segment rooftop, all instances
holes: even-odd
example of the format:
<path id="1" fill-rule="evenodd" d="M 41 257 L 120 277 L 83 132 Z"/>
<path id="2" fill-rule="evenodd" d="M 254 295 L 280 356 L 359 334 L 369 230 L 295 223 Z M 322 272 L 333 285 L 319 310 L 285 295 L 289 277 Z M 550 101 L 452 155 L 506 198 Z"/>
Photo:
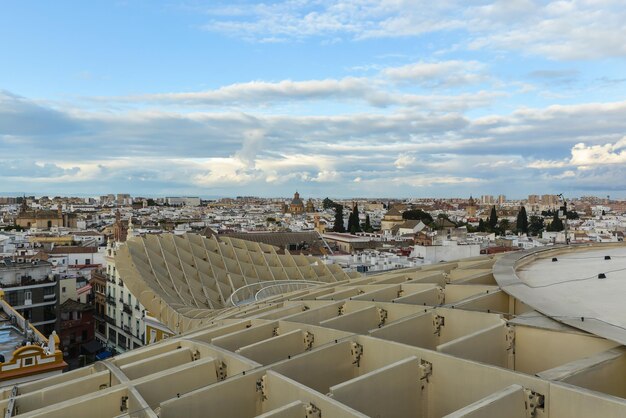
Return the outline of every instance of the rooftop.
<path id="1" fill-rule="evenodd" d="M 133 291 L 143 305 L 153 303 L 150 311 L 174 328 L 177 320 L 186 326 L 181 334 L 60 376 L 20 385 L 12 396 L 10 387 L 0 391 L 0 407 L 31 417 L 61 418 L 91 416 L 96 409 L 100 417 L 132 416 L 156 418 L 217 416 L 221 418 L 284 417 L 415 417 L 424 418 L 449 417 L 563 417 L 574 418 L 626 416 L 626 350 L 620 342 L 564 324 L 560 317 L 548 317 L 512 295 L 512 289 L 528 287 L 515 274 L 527 268 L 537 274 L 537 284 L 548 284 L 541 269 L 553 266 L 540 261 L 545 254 L 552 264 L 553 253 L 514 253 L 515 258 L 500 255 L 479 257 L 405 269 L 368 277 L 353 276 L 273 296 L 247 305 L 200 310 L 195 300 L 211 290 L 233 287 L 234 267 L 251 268 L 261 276 L 270 273 L 262 267 L 297 260 L 276 259 L 271 248 L 248 242 L 217 243 L 214 239 L 165 236 L 130 240 L 120 274 L 137 287 Z M 569 253 L 573 259 L 596 255 L 617 247 L 553 248 L 558 259 Z M 203 310 L 213 314 L 202 321 L 192 321 Z M 213 278 L 196 275 L 208 269 L 219 273 Z M 284 267 L 289 279 L 303 270 Z M 553 295 L 527 302 L 550 301 Z M 135 276 L 133 268 L 145 274 Z"/>
<path id="2" fill-rule="evenodd" d="M 504 265 L 508 260 L 515 261 L 514 276 L 503 274 L 495 276 L 498 282 L 505 290 L 542 313 L 574 327 L 626 344 L 626 305 L 623 300 L 626 293 L 626 247 L 620 245 L 598 248 L 586 246 L 542 250 L 521 254 L 511 254 L 501 261 Z"/>

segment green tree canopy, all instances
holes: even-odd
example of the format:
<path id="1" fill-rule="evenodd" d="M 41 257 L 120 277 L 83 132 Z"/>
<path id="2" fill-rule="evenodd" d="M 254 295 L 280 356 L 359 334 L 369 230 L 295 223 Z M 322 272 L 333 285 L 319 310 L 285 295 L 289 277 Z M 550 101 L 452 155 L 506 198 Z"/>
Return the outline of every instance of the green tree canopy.
<path id="1" fill-rule="evenodd" d="M 352 234 L 356 233 L 357 232 L 361 232 L 361 228 L 360 224 L 358 206 L 359 205 L 355 204 L 352 211 L 349 216 L 348 227 L 348 231 Z"/>
<path id="2" fill-rule="evenodd" d="M 528 230 L 529 228 L 529 233 L 533 236 L 538 236 L 544 229 L 544 221 L 543 217 L 533 215 L 533 216 L 530 217 Z"/>
<path id="3" fill-rule="evenodd" d="M 406 220 L 419 220 L 423 222 L 423 223 L 427 225 L 433 222 L 432 216 L 428 213 L 420 209 L 415 209 L 413 210 L 408 210 L 402 213 L 402 218 Z"/>
<path id="4" fill-rule="evenodd" d="M 510 229 L 510 222 L 508 219 L 504 218 L 505 219 L 501 219 L 498 226 L 497 231 L 500 235 L 506 235 L 506 231 Z"/>
<path id="5" fill-rule="evenodd" d="M 529 230 L 528 218 L 526 210 L 524 206 L 521 206 L 520 210 L 518 213 L 516 223 L 516 228 L 517 232 L 528 234 Z"/>
<path id="6" fill-rule="evenodd" d="M 365 220 L 365 222 L 362 228 L 364 232 L 373 232 L 374 230 L 372 226 L 371 225 L 370 218 L 369 214 L 367 214 Z"/>
<path id="7" fill-rule="evenodd" d="M 327 197 L 323 200 L 323 209 L 327 209 L 334 208 L 336 205 L 336 203 Z"/>
<path id="8" fill-rule="evenodd" d="M 490 216 L 488 221 L 488 225 L 492 232 L 495 230 L 498 224 L 498 218 L 496 210 L 495 205 L 493 205 L 491 211 Z"/>
<path id="9" fill-rule="evenodd" d="M 338 204 L 334 206 L 335 210 L 335 218 L 333 227 L 333 231 L 336 232 L 345 232 L 344 222 L 343 217 L 343 206 Z"/>
<path id="10" fill-rule="evenodd" d="M 547 231 L 557 232 L 562 231 L 564 230 L 564 226 L 563 221 L 559 218 L 558 213 L 554 213 L 554 215 L 551 223 L 547 226 Z"/>

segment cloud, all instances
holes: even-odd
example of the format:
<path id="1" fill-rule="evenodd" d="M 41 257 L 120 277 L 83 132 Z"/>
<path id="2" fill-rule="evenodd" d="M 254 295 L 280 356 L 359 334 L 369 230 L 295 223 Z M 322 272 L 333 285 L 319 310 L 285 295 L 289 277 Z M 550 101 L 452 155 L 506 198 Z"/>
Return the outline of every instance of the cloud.
<path id="1" fill-rule="evenodd" d="M 372 77 L 347 77 L 339 79 L 309 80 L 296 81 L 284 80 L 275 82 L 259 81 L 232 84 L 212 90 L 190 92 L 164 93 L 92 98 L 87 100 L 99 103 L 120 103 L 124 104 L 147 103 L 162 105 L 189 106 L 199 106 L 266 109 L 281 103 L 309 103 L 313 101 L 330 101 L 334 103 L 362 103 L 376 108 L 392 106 L 427 108 L 433 110 L 462 110 L 487 106 L 502 97 L 507 96 L 505 92 L 484 90 L 469 93 L 451 94 L 420 94 L 410 93 L 398 88 L 398 84 L 413 83 L 426 87 L 441 87 L 448 88 L 480 83 L 489 79 L 482 71 L 482 66 L 475 61 L 446 61 L 442 62 L 419 63 L 397 67 L 388 67 Z"/>
<path id="2" fill-rule="evenodd" d="M 572 157 L 569 164 L 584 168 L 599 165 L 603 165 L 622 164 L 626 163 L 626 137 L 625 137 L 613 144 L 609 143 L 602 145 L 596 145 L 588 146 L 582 142 L 577 144 L 571 149 Z"/>
<path id="3" fill-rule="evenodd" d="M 455 112 L 428 112 L 415 108 L 401 108 L 330 115 L 276 114 L 269 112 L 209 112 L 205 111 L 103 110 L 59 109 L 19 97 L 21 105 L 12 109 L 18 119 L 27 117 L 36 126 L 38 114 L 45 120 L 52 114 L 71 128 L 48 136 L 26 132 L 0 135 L 0 146 L 21 158 L 0 158 L 0 182 L 16 190 L 35 191 L 36 187 L 57 191 L 103 193 L 112 190 L 139 190 L 144 194 L 188 191 L 194 194 L 231 193 L 235 186 L 239 193 L 276 195 L 279 190 L 320 190 L 327 188 L 348 195 L 387 195 L 417 189 L 424 193 L 465 193 L 464 184 L 486 190 L 500 187 L 526 190 L 550 177 L 556 185 L 582 178 L 584 187 L 590 187 L 596 179 L 606 178 L 607 167 L 612 167 L 613 174 L 620 170 L 625 158 L 626 102 L 596 103 L 538 108 L 519 108 L 509 113 L 471 117 Z"/>
<path id="4" fill-rule="evenodd" d="M 419 62 L 398 67 L 383 69 L 383 74 L 393 80 L 399 82 L 413 82 L 426 87 L 447 87 L 472 84 L 478 84 L 488 79 L 484 71 L 486 66 L 476 61 L 471 61 L 449 60 L 450 61 L 430 62 Z"/>
<path id="5" fill-rule="evenodd" d="M 251 5 L 217 6 L 204 11 L 211 19 L 202 29 L 257 42 L 275 42 L 300 41 L 310 38 L 359 41 L 376 38 L 421 37 L 435 33 L 460 33 L 469 41 L 460 43 L 471 49 L 488 49 L 502 51 L 520 51 L 525 54 L 541 55 L 552 59 L 571 60 L 626 56 L 626 27 L 622 24 L 626 19 L 626 11 L 621 0 L 606 0 L 598 1 L 580 0 L 540 2 L 533 0 L 497 0 L 478 5 L 463 0 L 449 0 L 432 3 L 422 0 L 357 0 L 347 1 L 319 0 L 284 0 L 276 2 Z"/>
<path id="6" fill-rule="evenodd" d="M 621 1 L 615 0 L 590 1 L 586 0 L 554 1 L 543 3 L 532 1 L 506 1 L 502 0 L 486 7 L 469 8 L 467 14 L 474 28 L 475 37 L 470 43 L 470 48 L 481 49 L 485 48 L 512 51 L 521 51 L 527 54 L 539 55 L 558 60 L 580 60 L 610 57 L 620 57 L 626 55 L 626 45 L 621 41 L 626 35 L 626 29 L 622 23 L 626 17 L 626 12 Z M 508 3 L 518 9 L 514 19 L 502 19 L 502 15 L 497 12 L 498 6 Z"/>
<path id="7" fill-rule="evenodd" d="M 415 163 L 415 157 L 408 155 L 400 155 L 394 162 L 395 167 L 399 169 L 402 169 L 407 167 L 410 166 Z"/>

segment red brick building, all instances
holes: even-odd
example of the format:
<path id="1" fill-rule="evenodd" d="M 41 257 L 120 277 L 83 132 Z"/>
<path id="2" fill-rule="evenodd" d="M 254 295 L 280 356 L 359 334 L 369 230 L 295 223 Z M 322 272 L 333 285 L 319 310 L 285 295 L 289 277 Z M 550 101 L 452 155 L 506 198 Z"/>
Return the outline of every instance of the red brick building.
<path id="1" fill-rule="evenodd" d="M 61 320 L 60 325 L 60 341 L 64 354 L 68 358 L 77 358 L 81 353 L 81 346 L 93 340 L 94 338 L 94 329 L 93 306 L 68 299 L 60 307 Z"/>

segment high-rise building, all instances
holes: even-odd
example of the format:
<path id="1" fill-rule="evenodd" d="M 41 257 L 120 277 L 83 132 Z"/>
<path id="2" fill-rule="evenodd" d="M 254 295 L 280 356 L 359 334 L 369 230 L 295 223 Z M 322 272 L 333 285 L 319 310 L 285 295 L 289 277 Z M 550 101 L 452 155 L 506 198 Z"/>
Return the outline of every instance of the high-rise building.
<path id="1" fill-rule="evenodd" d="M 481 204 L 486 205 L 490 205 L 494 204 L 494 199 L 493 195 L 482 195 L 481 198 Z"/>
<path id="2" fill-rule="evenodd" d="M 546 194 L 541 196 L 541 203 L 542 205 L 551 206 L 555 206 L 558 202 L 559 197 L 556 195 L 550 194 Z"/>
<path id="3" fill-rule="evenodd" d="M 528 204 L 531 205 L 535 205 L 540 203 L 540 200 L 538 195 L 529 195 L 528 198 Z"/>
<path id="4" fill-rule="evenodd" d="M 503 205 L 506 201 L 506 199 L 505 195 L 499 195 L 498 198 L 498 203 L 499 205 Z"/>

